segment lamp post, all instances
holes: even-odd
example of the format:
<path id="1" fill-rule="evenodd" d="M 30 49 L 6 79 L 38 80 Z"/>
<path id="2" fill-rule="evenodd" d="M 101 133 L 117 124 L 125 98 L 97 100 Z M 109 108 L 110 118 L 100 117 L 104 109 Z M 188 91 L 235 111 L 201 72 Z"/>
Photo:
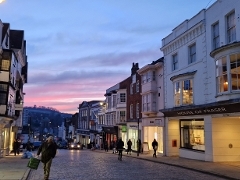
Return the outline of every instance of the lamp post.
<path id="1" fill-rule="evenodd" d="M 30 141 L 31 133 L 31 116 L 29 116 L 28 123 L 28 131 L 29 129 L 28 136 L 29 136 L 28 141 Z"/>
<path id="2" fill-rule="evenodd" d="M 137 119 L 138 121 L 137 122 L 138 124 L 137 129 L 138 127 L 137 134 L 138 139 L 137 142 L 138 142 L 137 147 L 137 156 L 139 156 L 140 147 L 139 136 L 139 118 Z"/>
<path id="3" fill-rule="evenodd" d="M 28 131 L 29 129 L 28 134 L 28 141 L 30 141 L 30 132 L 31 134 L 30 128 L 30 124 L 28 124 Z"/>

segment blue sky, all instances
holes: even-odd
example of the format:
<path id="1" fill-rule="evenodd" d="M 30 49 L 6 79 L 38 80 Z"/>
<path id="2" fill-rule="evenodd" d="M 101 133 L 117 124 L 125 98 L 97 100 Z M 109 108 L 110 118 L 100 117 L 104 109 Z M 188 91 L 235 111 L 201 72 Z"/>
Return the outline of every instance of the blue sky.
<path id="1" fill-rule="evenodd" d="M 26 106 L 45 106 L 54 108 L 62 112 L 74 113 L 78 112 L 78 106 L 82 101 L 99 100 L 103 100 L 106 89 L 107 89 L 130 76 L 132 63 L 139 63 L 140 68 L 163 56 L 160 50 L 161 44 L 161 40 L 169 34 L 174 28 L 185 20 L 189 19 L 203 9 L 208 7 L 217 0 L 116 0 L 68 0 L 5 0 L 0 6 L 0 18 L 2 22 L 10 23 L 10 29 L 24 30 L 27 43 L 27 51 L 29 67 L 28 72 L 28 83 L 23 87 L 26 94 L 24 102 Z"/>

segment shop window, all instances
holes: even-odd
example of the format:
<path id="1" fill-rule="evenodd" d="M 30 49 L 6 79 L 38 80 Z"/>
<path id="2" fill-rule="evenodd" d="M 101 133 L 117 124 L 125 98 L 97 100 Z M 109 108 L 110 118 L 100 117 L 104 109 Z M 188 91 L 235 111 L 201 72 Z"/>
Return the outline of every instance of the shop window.
<path id="1" fill-rule="evenodd" d="M 194 150 L 205 151 L 204 132 L 204 120 L 202 119 L 195 119 L 191 120 L 180 120 L 180 134 L 181 148 L 191 149 Z"/>

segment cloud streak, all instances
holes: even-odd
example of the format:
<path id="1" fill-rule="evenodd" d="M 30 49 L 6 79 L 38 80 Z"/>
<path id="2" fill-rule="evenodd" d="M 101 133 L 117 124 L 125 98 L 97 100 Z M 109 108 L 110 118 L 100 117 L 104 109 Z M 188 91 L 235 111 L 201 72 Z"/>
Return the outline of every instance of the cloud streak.
<path id="1" fill-rule="evenodd" d="M 80 103 L 85 100 L 103 100 L 106 90 L 130 76 L 133 62 L 138 63 L 140 68 L 163 56 L 161 51 L 160 53 L 161 40 L 170 33 L 175 27 L 186 19 L 190 18 L 208 5 L 210 0 L 193 1 L 189 0 L 180 1 L 172 0 L 154 0 L 150 1 L 136 0 L 123 0 L 119 1 L 105 0 L 89 1 L 77 0 L 73 1 L 57 0 L 23 0 L 19 1 L 13 0 L 8 0 L 0 5 L 0 16 L 2 21 L 10 23 L 10 28 L 24 30 L 27 43 L 27 52 L 29 65 L 28 74 L 28 83 L 24 85 L 24 91 L 26 94 L 24 101 L 25 106 L 45 106 L 54 108 L 60 111 L 73 113 L 78 112 L 77 108 Z"/>

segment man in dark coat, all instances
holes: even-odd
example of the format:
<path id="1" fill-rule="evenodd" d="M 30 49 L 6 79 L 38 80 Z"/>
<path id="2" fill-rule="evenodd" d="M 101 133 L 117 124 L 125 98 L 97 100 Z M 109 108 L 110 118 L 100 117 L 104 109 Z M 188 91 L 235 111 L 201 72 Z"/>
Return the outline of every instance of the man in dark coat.
<path id="1" fill-rule="evenodd" d="M 127 151 L 127 155 L 129 153 L 131 155 L 132 148 L 131 150 L 132 143 L 130 139 L 129 140 L 127 143 L 128 148 Z"/>
<path id="2" fill-rule="evenodd" d="M 43 166 L 44 172 L 44 180 L 48 180 L 49 178 L 51 165 L 52 163 L 52 159 L 55 157 L 57 149 L 57 146 L 52 136 L 49 136 L 45 142 L 39 147 L 37 154 L 37 156 L 39 156 L 41 152 L 41 162 L 45 165 Z"/>
<path id="3" fill-rule="evenodd" d="M 124 143 L 120 137 L 117 143 L 117 149 L 119 153 L 118 156 L 118 160 L 120 160 L 121 162 L 122 158 L 122 152 L 124 147 Z"/>
<path id="4" fill-rule="evenodd" d="M 158 143 L 155 138 L 152 143 L 152 145 L 154 152 L 153 157 L 157 158 L 156 157 L 156 152 L 158 148 Z"/>
<path id="5" fill-rule="evenodd" d="M 13 145 L 13 150 L 15 157 L 17 153 L 19 156 L 19 152 L 20 144 L 17 139 L 15 139 Z"/>

